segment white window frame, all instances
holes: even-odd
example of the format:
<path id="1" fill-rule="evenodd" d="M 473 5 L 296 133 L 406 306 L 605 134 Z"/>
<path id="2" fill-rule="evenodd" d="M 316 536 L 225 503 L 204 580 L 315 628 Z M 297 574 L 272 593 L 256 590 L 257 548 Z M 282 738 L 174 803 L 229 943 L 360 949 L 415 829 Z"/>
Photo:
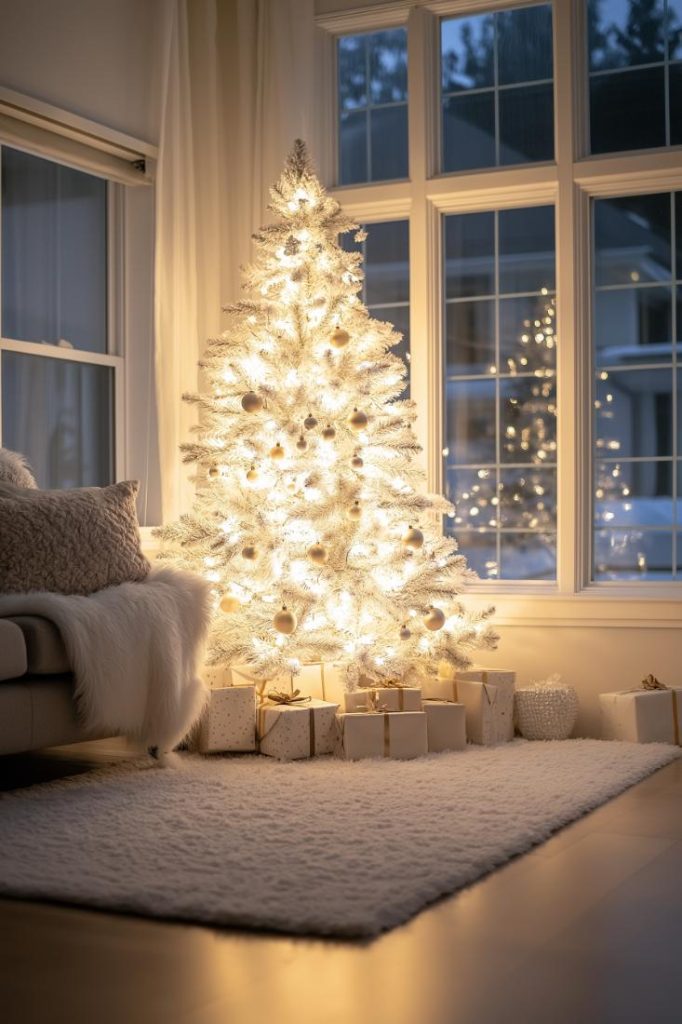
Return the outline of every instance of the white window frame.
<path id="1" fill-rule="evenodd" d="M 541 0 L 425 0 L 421 3 L 402 1 L 317 16 L 320 59 L 327 76 L 319 91 L 323 145 L 319 160 L 323 179 L 334 186 L 337 165 L 336 36 L 408 24 L 408 124 L 409 180 L 330 188 L 348 214 L 363 223 L 405 217 L 410 223 L 411 389 L 419 411 L 416 427 L 430 490 L 442 488 L 442 310 L 441 217 L 445 214 L 553 204 L 556 211 L 556 284 L 559 343 L 557 350 L 558 536 L 556 581 L 481 581 L 469 591 L 497 604 L 499 624 L 524 625 L 641 625 L 679 628 L 681 581 L 591 581 L 592 545 L 592 407 L 590 202 L 593 198 L 682 189 L 682 146 L 589 157 L 584 0 L 553 0 L 555 160 L 551 162 L 443 174 L 439 172 L 440 121 L 438 75 L 438 26 L 440 18 L 536 4 Z"/>
<path id="2" fill-rule="evenodd" d="M 139 392 L 140 366 L 149 368 L 150 382 L 153 351 L 153 331 L 140 330 L 135 323 L 149 297 L 140 290 L 151 287 L 153 259 L 151 234 L 143 238 L 144 226 L 139 225 L 130 209 L 130 187 L 149 187 L 153 182 L 158 151 L 155 146 L 43 102 L 0 86 L 0 154 L 3 147 L 22 151 L 103 178 L 107 183 L 107 351 L 103 353 L 19 340 L 0 336 L 0 446 L 2 442 L 2 355 L 4 351 L 89 365 L 109 367 L 113 372 L 113 466 L 116 480 L 130 476 L 131 448 L 135 440 L 129 428 L 133 411 L 148 408 L 150 396 Z M 149 244 L 146 281 L 136 284 L 141 275 L 130 273 L 131 258 L 145 244 Z M 0 208 L 0 240 L 2 236 L 2 212 Z M 2 299 L 0 274 L 0 310 Z"/>

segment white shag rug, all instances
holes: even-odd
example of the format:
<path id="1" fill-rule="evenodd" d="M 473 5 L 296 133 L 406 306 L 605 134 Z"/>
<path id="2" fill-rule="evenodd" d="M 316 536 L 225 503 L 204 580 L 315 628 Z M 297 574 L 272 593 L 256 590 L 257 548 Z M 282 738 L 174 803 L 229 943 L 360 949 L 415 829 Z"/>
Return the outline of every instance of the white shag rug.
<path id="1" fill-rule="evenodd" d="M 679 748 L 592 740 L 525 742 L 430 756 L 412 762 L 366 761 L 351 763 L 328 759 L 281 764 L 262 756 L 202 757 L 184 754 L 179 769 L 163 769 L 144 759 L 5 795 L 0 800 L 0 894 L 70 903 L 123 912 L 213 924 L 323 935 L 370 936 L 407 920 L 424 906 L 474 880 L 677 757 Z"/>

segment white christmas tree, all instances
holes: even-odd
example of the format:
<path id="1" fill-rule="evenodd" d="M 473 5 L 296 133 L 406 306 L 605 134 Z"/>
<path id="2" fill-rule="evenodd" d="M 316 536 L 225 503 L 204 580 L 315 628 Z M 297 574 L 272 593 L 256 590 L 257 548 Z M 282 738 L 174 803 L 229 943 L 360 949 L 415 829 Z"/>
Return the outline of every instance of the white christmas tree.
<path id="1" fill-rule="evenodd" d="M 209 342 L 201 363 L 203 392 L 183 396 L 201 410 L 195 440 L 183 446 L 185 462 L 197 463 L 197 494 L 192 511 L 157 531 L 164 543 L 161 557 L 202 574 L 214 585 L 215 609 L 208 650 L 209 663 L 248 663 L 253 674 L 264 680 L 315 661 L 334 662 L 347 668 L 346 684 L 352 690 L 361 675 L 375 681 L 413 680 L 436 671 L 439 659 L 464 668 L 471 648 L 493 648 L 497 639 L 488 622 L 492 609 L 472 614 L 456 598 L 464 582 L 473 576 L 453 539 L 442 536 L 442 517 L 451 507 L 443 498 L 424 493 L 424 477 L 415 459 L 420 450 L 413 431 L 415 402 L 400 399 L 407 369 L 389 350 L 401 340 L 389 324 L 373 320 L 357 297 L 362 283 L 361 254 L 345 252 L 338 243 L 339 233 L 358 230 L 313 174 L 303 142 L 297 141 L 279 181 L 271 190 L 271 208 L 278 220 L 255 235 L 255 262 L 244 271 L 244 286 L 253 298 L 228 308 L 229 328 Z"/>

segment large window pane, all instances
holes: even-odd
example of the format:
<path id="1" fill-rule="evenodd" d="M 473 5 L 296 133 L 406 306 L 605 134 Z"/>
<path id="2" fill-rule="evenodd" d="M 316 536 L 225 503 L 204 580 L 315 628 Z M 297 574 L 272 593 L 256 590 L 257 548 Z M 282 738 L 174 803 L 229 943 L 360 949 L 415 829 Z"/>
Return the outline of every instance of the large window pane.
<path id="1" fill-rule="evenodd" d="M 555 279 L 554 209 L 550 206 L 455 215 L 444 217 L 445 283 L 444 351 L 445 365 L 444 477 L 447 495 L 455 506 L 454 516 L 446 518 L 446 530 L 458 539 L 461 548 L 481 577 L 493 579 L 553 579 L 556 571 L 556 405 L 555 382 L 557 333 L 555 301 L 551 292 Z"/>
<path id="2" fill-rule="evenodd" d="M 663 67 L 592 76 L 590 82 L 590 133 L 592 154 L 660 147 L 666 145 L 665 84 Z"/>
<path id="3" fill-rule="evenodd" d="M 548 254 L 554 254 L 554 208 L 549 205 L 531 208 L 512 209 L 501 212 L 499 216 L 499 289 L 501 293 L 540 292 L 544 289 L 553 290 L 555 282 L 554 258 L 547 259 Z"/>
<path id="4" fill-rule="evenodd" d="M 54 344 L 103 353 L 107 350 L 107 283 L 106 184 L 103 180 L 28 154 L 2 147 L 2 335 L 10 339 Z"/>
<path id="5" fill-rule="evenodd" d="M 680 55 L 680 13 L 678 0 L 587 0 L 587 39 L 590 79 L 590 122 L 591 152 L 597 153 L 657 147 L 678 143 L 681 138 L 679 65 L 670 65 L 670 61 L 678 60 Z"/>
<path id="6" fill-rule="evenodd" d="M 554 151 L 553 134 L 553 90 L 551 84 L 529 85 L 500 91 L 498 102 L 499 130 L 499 164 L 508 165 L 552 160 Z"/>
<path id="7" fill-rule="evenodd" d="M 671 579 L 678 573 L 675 554 L 675 531 L 682 515 L 680 465 L 675 459 L 675 443 L 680 446 L 679 399 L 675 397 L 677 356 L 673 328 L 675 320 L 675 291 L 680 289 L 679 247 L 671 248 L 679 213 L 679 194 L 659 193 L 650 195 L 598 200 L 593 203 L 594 245 L 593 347 L 595 366 L 593 433 L 594 549 L 594 579 L 599 580 Z"/>
<path id="8" fill-rule="evenodd" d="M 476 299 L 455 302 L 446 304 L 446 370 L 448 375 L 459 374 L 484 373 L 495 372 L 496 352 L 495 300 Z"/>
<path id="9" fill-rule="evenodd" d="M 492 295 L 495 290 L 495 215 L 491 211 L 463 216 L 446 218 L 444 235 L 446 292 L 448 298 Z"/>
<path id="10" fill-rule="evenodd" d="M 443 169 L 447 171 L 461 171 L 495 165 L 496 160 L 495 107 L 495 98 L 492 92 L 477 93 L 449 96 L 443 100 Z"/>
<path id="11" fill-rule="evenodd" d="M 45 489 L 109 484 L 114 480 L 113 372 L 111 368 L 66 360 L 4 351 L 2 355 L 2 445 L 25 454 L 34 469 L 39 485 Z"/>
<path id="12" fill-rule="evenodd" d="M 403 27 L 381 31 L 340 37 L 337 44 L 339 126 L 339 184 L 347 184 L 405 178 L 408 172 L 407 145 L 407 33 Z"/>
<path id="13" fill-rule="evenodd" d="M 478 463 L 494 463 L 496 458 L 496 382 L 487 380 L 448 381 L 446 386 L 445 433 L 447 456 L 454 464 L 474 465 Z"/>
<path id="14" fill-rule="evenodd" d="M 441 21 L 441 87 L 443 122 L 442 171 L 453 171 L 552 160 L 554 151 L 553 134 L 553 49 L 551 4 L 542 4 L 483 15 L 448 18 Z"/>

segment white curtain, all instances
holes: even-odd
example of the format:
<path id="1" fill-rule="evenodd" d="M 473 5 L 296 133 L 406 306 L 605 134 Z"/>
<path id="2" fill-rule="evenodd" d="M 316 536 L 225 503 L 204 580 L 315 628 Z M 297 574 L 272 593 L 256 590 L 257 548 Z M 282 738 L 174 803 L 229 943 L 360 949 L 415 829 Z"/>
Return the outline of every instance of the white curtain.
<path id="1" fill-rule="evenodd" d="M 206 338 L 222 330 L 221 306 L 239 297 L 239 266 L 249 260 L 251 235 L 267 218 L 268 186 L 275 180 L 295 137 L 306 138 L 314 154 L 316 144 L 314 0 L 169 0 L 165 9 L 162 120 L 157 174 L 155 303 L 156 369 L 163 518 L 167 522 L 192 505 L 192 486 L 181 466 L 179 444 L 189 437 L 193 410 L 181 401 L 181 393 L 198 387 L 197 363 Z"/>

